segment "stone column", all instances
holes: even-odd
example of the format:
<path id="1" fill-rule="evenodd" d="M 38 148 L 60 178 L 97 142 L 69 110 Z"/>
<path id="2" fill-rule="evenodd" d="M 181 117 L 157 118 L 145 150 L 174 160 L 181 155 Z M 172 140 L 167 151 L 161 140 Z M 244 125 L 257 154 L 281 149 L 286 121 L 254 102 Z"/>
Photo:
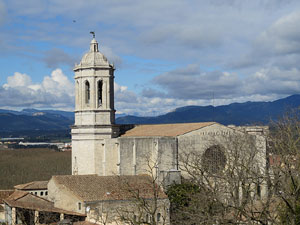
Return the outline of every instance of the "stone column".
<path id="1" fill-rule="evenodd" d="M 11 224 L 13 225 L 17 224 L 16 218 L 17 220 L 16 215 L 16 209 L 17 208 L 13 207 L 11 213 Z"/>
<path id="2" fill-rule="evenodd" d="M 60 221 L 64 220 L 64 214 L 62 212 L 60 215 Z"/>
<path id="3" fill-rule="evenodd" d="M 39 224 L 39 211 L 34 211 L 34 222 L 35 224 Z"/>

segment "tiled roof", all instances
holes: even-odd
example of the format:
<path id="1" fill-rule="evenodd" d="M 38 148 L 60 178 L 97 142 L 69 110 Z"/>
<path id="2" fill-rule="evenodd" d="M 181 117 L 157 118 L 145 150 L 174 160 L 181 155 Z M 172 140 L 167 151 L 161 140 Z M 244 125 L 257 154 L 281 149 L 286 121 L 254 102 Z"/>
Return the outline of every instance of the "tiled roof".
<path id="1" fill-rule="evenodd" d="M 15 190 L 0 190 L 0 204 L 4 203 L 3 202 L 3 198 L 4 199 L 11 195 L 14 191 Z"/>
<path id="2" fill-rule="evenodd" d="M 192 131 L 196 130 L 215 124 L 215 122 L 203 122 L 199 123 L 186 123 L 166 124 L 142 125 L 136 125 L 134 128 L 127 131 L 121 136 L 124 137 L 128 137 L 132 136 L 136 137 L 149 136 L 169 136 L 174 137 L 188 133 Z"/>
<path id="3" fill-rule="evenodd" d="M 31 194 L 31 193 L 23 191 L 19 191 L 17 190 L 7 198 L 3 200 L 5 203 L 12 207 L 16 207 L 21 208 L 35 210 L 39 211 L 52 212 L 62 213 L 72 215 L 85 216 L 84 214 L 68 211 L 54 207 L 54 203 L 47 200 Z"/>
<path id="4" fill-rule="evenodd" d="M 114 200 L 118 200 L 135 199 L 134 194 L 139 193 L 139 197 L 149 199 L 153 198 L 153 181 L 149 175 L 115 176 L 82 175 L 63 175 L 59 176 L 53 176 L 52 178 L 58 185 L 62 185 L 68 189 L 72 193 L 76 196 L 83 201 L 93 201 Z M 168 197 L 165 194 L 161 189 L 156 186 L 158 193 L 158 198 L 163 199 Z"/>
<path id="5" fill-rule="evenodd" d="M 47 185 L 49 181 L 32 181 L 34 182 L 24 183 L 26 184 L 21 184 L 14 186 L 15 189 L 22 190 L 42 190 L 47 189 Z"/>

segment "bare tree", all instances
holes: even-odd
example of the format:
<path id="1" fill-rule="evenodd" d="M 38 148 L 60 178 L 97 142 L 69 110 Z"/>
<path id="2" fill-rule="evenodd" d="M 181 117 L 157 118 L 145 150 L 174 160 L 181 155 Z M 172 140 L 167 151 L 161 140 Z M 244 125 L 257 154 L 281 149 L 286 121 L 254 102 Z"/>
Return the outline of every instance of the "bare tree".
<path id="1" fill-rule="evenodd" d="M 137 187 L 123 179 L 120 175 L 120 186 L 124 191 L 129 193 L 131 201 L 127 208 L 119 207 L 118 210 L 119 220 L 128 224 L 135 225 L 141 224 L 156 225 L 165 225 L 169 224 L 169 201 L 167 197 L 163 191 L 163 181 L 159 181 L 159 177 L 157 171 L 158 165 L 156 159 L 152 160 L 149 156 L 145 157 L 147 166 L 147 171 L 145 171 L 149 176 L 143 185 L 148 187 L 147 189 L 147 193 L 145 196 L 145 190 L 140 190 L 144 188 L 142 187 Z"/>
<path id="2" fill-rule="evenodd" d="M 275 200 L 267 192 L 267 188 L 268 174 L 266 168 L 265 138 L 258 136 L 246 134 L 238 131 L 233 131 L 227 136 L 220 139 L 214 138 L 208 142 L 207 146 L 205 151 L 194 150 L 187 147 L 181 155 L 181 169 L 184 173 L 189 183 L 198 187 L 198 190 L 191 195 L 187 207 L 179 207 L 172 214 L 178 216 L 172 221 L 176 224 L 258 224 L 275 224 L 277 219 L 276 215 L 273 211 Z"/>
<path id="3" fill-rule="evenodd" d="M 271 134 L 270 139 L 270 169 L 272 177 L 271 184 L 274 188 L 274 194 L 280 201 L 281 210 L 279 212 L 281 224 L 300 224 L 300 109 L 292 110 L 281 119 L 278 121 L 273 123 L 274 130 Z"/>

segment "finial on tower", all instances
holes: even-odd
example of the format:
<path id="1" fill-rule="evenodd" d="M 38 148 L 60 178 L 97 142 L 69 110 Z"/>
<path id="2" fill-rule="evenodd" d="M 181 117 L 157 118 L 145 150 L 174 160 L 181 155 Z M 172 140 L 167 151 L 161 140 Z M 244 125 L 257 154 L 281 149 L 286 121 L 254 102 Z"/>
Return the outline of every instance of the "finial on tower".
<path id="1" fill-rule="evenodd" d="M 92 31 L 89 33 L 93 35 L 93 38 L 95 38 L 95 33 L 96 32 Z"/>

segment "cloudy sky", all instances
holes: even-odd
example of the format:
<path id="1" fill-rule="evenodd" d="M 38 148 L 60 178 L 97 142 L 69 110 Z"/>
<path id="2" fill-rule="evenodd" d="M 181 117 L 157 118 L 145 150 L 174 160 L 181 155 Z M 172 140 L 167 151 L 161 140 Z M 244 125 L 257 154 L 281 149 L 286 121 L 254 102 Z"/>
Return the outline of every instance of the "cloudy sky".
<path id="1" fill-rule="evenodd" d="M 28 0 L 24 1 L 14 0 L 0 0 L 0 108 L 11 109 L 19 109 L 31 107 L 73 110 L 74 105 L 73 74 L 72 67 L 79 62 L 83 54 L 88 50 L 91 39 L 90 31 L 95 31 L 101 50 L 117 68 L 115 75 L 116 109 L 118 113 L 142 115 L 158 115 L 186 105 L 220 105 L 234 102 L 257 101 L 269 101 L 300 93 L 300 0 L 116 0 Z"/>

